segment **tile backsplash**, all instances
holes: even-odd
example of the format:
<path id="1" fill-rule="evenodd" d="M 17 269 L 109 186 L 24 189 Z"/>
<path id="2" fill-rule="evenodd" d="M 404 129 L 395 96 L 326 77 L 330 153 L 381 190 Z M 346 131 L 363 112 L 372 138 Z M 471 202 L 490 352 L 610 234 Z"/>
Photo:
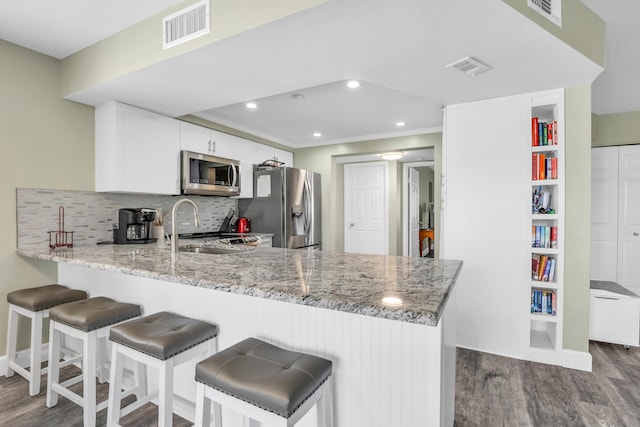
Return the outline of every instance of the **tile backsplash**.
<path id="1" fill-rule="evenodd" d="M 102 193 L 83 191 L 18 188 L 16 196 L 17 204 L 17 247 L 39 247 L 50 244 L 48 231 L 57 231 L 59 227 L 59 216 L 60 206 L 64 207 L 64 231 L 73 231 L 73 244 L 94 244 L 100 241 L 112 241 L 114 221 L 117 225 L 117 211 L 121 208 L 143 208 L 162 209 L 165 228 L 169 233 L 171 229 L 171 210 L 175 202 L 186 196 L 169 196 L 144 194 Z M 178 211 L 178 229 L 180 233 L 192 232 L 217 231 L 230 208 L 236 208 L 236 200 L 224 197 L 206 196 L 187 196 L 198 205 L 202 227 L 197 229 L 194 225 L 192 208 L 188 205 L 182 205 Z"/>

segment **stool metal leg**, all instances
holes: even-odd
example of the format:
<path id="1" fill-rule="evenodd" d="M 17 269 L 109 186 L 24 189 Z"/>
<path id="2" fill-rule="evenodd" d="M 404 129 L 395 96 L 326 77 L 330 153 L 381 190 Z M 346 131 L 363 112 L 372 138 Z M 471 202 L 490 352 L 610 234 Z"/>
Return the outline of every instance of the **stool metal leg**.
<path id="1" fill-rule="evenodd" d="M 195 420 L 195 426 L 203 426 L 210 427 L 211 401 L 205 395 L 205 386 L 201 383 L 197 383 L 196 405 Z M 217 423 L 215 427 L 221 427 Z"/>
<path id="2" fill-rule="evenodd" d="M 12 363 L 15 363 L 16 355 L 17 327 L 18 329 L 18 312 L 14 310 L 13 305 L 10 304 L 9 307 L 8 323 L 7 344 L 7 366 L 5 376 L 10 377 L 14 375 L 14 371 L 11 367 Z"/>
<path id="3" fill-rule="evenodd" d="M 97 340 L 97 335 L 95 331 L 90 331 L 83 343 L 83 399 L 84 401 L 83 410 L 84 426 L 95 426 L 96 420 L 96 362 Z"/>
<path id="4" fill-rule="evenodd" d="M 164 366 L 159 368 L 159 386 L 158 409 L 158 423 L 159 427 L 172 426 L 172 418 L 173 408 L 172 404 L 173 396 L 173 375 L 174 365 L 172 360 L 166 360 Z"/>
<path id="5" fill-rule="evenodd" d="M 134 370 L 134 381 L 137 386 L 137 389 L 135 393 L 136 399 L 140 400 L 148 396 L 147 386 L 147 382 L 146 369 L 147 365 L 141 362 L 136 361 L 136 367 Z"/>
<path id="6" fill-rule="evenodd" d="M 53 390 L 53 384 L 59 384 L 60 356 L 61 333 L 55 329 L 52 322 L 50 329 L 48 360 L 48 370 L 46 396 L 46 406 L 50 408 L 57 405 L 58 401 L 58 393 Z"/>
<path id="7" fill-rule="evenodd" d="M 31 375 L 29 389 L 29 395 L 34 396 L 40 392 L 41 372 L 41 363 L 42 341 L 42 334 L 43 312 L 41 311 L 35 313 L 31 320 L 31 344 L 30 371 Z"/>
<path id="8" fill-rule="evenodd" d="M 114 344 L 112 347 L 112 353 L 110 374 L 108 403 L 107 420 L 107 426 L 116 426 L 119 422 L 120 414 L 122 382 L 122 378 L 124 361 L 124 355 L 118 351 L 118 346 Z"/>

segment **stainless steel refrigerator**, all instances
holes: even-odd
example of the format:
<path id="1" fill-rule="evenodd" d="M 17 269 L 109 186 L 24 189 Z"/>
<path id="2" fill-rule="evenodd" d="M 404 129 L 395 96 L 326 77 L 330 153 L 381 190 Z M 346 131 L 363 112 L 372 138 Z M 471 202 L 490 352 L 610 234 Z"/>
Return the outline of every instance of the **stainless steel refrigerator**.
<path id="1" fill-rule="evenodd" d="M 321 248 L 321 197 L 320 193 L 321 185 L 320 174 L 300 169 L 285 167 L 281 167 L 264 170 L 254 167 L 254 199 L 239 199 L 238 204 L 239 216 L 250 218 L 251 232 L 274 233 L 273 246 L 285 248 Z"/>

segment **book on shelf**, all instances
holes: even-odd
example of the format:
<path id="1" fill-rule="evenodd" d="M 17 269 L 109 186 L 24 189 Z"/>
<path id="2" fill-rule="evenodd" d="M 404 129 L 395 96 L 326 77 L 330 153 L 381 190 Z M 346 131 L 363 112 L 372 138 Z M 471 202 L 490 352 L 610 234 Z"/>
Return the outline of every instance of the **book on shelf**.
<path id="1" fill-rule="evenodd" d="M 557 227 L 553 226 L 540 226 L 532 225 L 532 248 L 550 248 L 557 249 Z"/>
<path id="2" fill-rule="evenodd" d="M 552 315 L 556 315 L 557 300 L 557 296 L 555 291 L 551 290 L 545 290 L 533 289 L 531 292 L 531 313 L 538 313 Z"/>
<path id="3" fill-rule="evenodd" d="M 538 186 L 533 189 L 532 194 L 532 214 L 551 214 L 555 213 L 554 209 L 551 206 L 551 198 L 552 194 L 547 190 L 541 186 Z"/>
<path id="4" fill-rule="evenodd" d="M 558 140 L 557 121 L 547 122 L 543 122 L 537 117 L 532 117 L 532 146 L 543 146 L 558 145 Z"/>
<path id="5" fill-rule="evenodd" d="M 532 153 L 532 180 L 557 179 L 557 175 L 558 163 L 557 158 L 551 154 L 539 153 Z"/>
<path id="6" fill-rule="evenodd" d="M 555 278 L 556 262 L 558 261 L 553 257 L 542 254 L 532 254 L 532 280 L 540 282 L 553 282 Z"/>

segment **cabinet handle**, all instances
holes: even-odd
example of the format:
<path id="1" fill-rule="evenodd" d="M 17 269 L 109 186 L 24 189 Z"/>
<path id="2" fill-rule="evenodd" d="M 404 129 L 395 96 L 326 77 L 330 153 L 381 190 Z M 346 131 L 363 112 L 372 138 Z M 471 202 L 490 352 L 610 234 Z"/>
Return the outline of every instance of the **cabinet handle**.
<path id="1" fill-rule="evenodd" d="M 216 141 L 211 141 L 210 155 L 211 154 L 215 154 L 216 150 Z"/>
<path id="2" fill-rule="evenodd" d="M 639 236 L 640 234 L 638 232 L 634 232 L 633 235 L 634 236 Z"/>

